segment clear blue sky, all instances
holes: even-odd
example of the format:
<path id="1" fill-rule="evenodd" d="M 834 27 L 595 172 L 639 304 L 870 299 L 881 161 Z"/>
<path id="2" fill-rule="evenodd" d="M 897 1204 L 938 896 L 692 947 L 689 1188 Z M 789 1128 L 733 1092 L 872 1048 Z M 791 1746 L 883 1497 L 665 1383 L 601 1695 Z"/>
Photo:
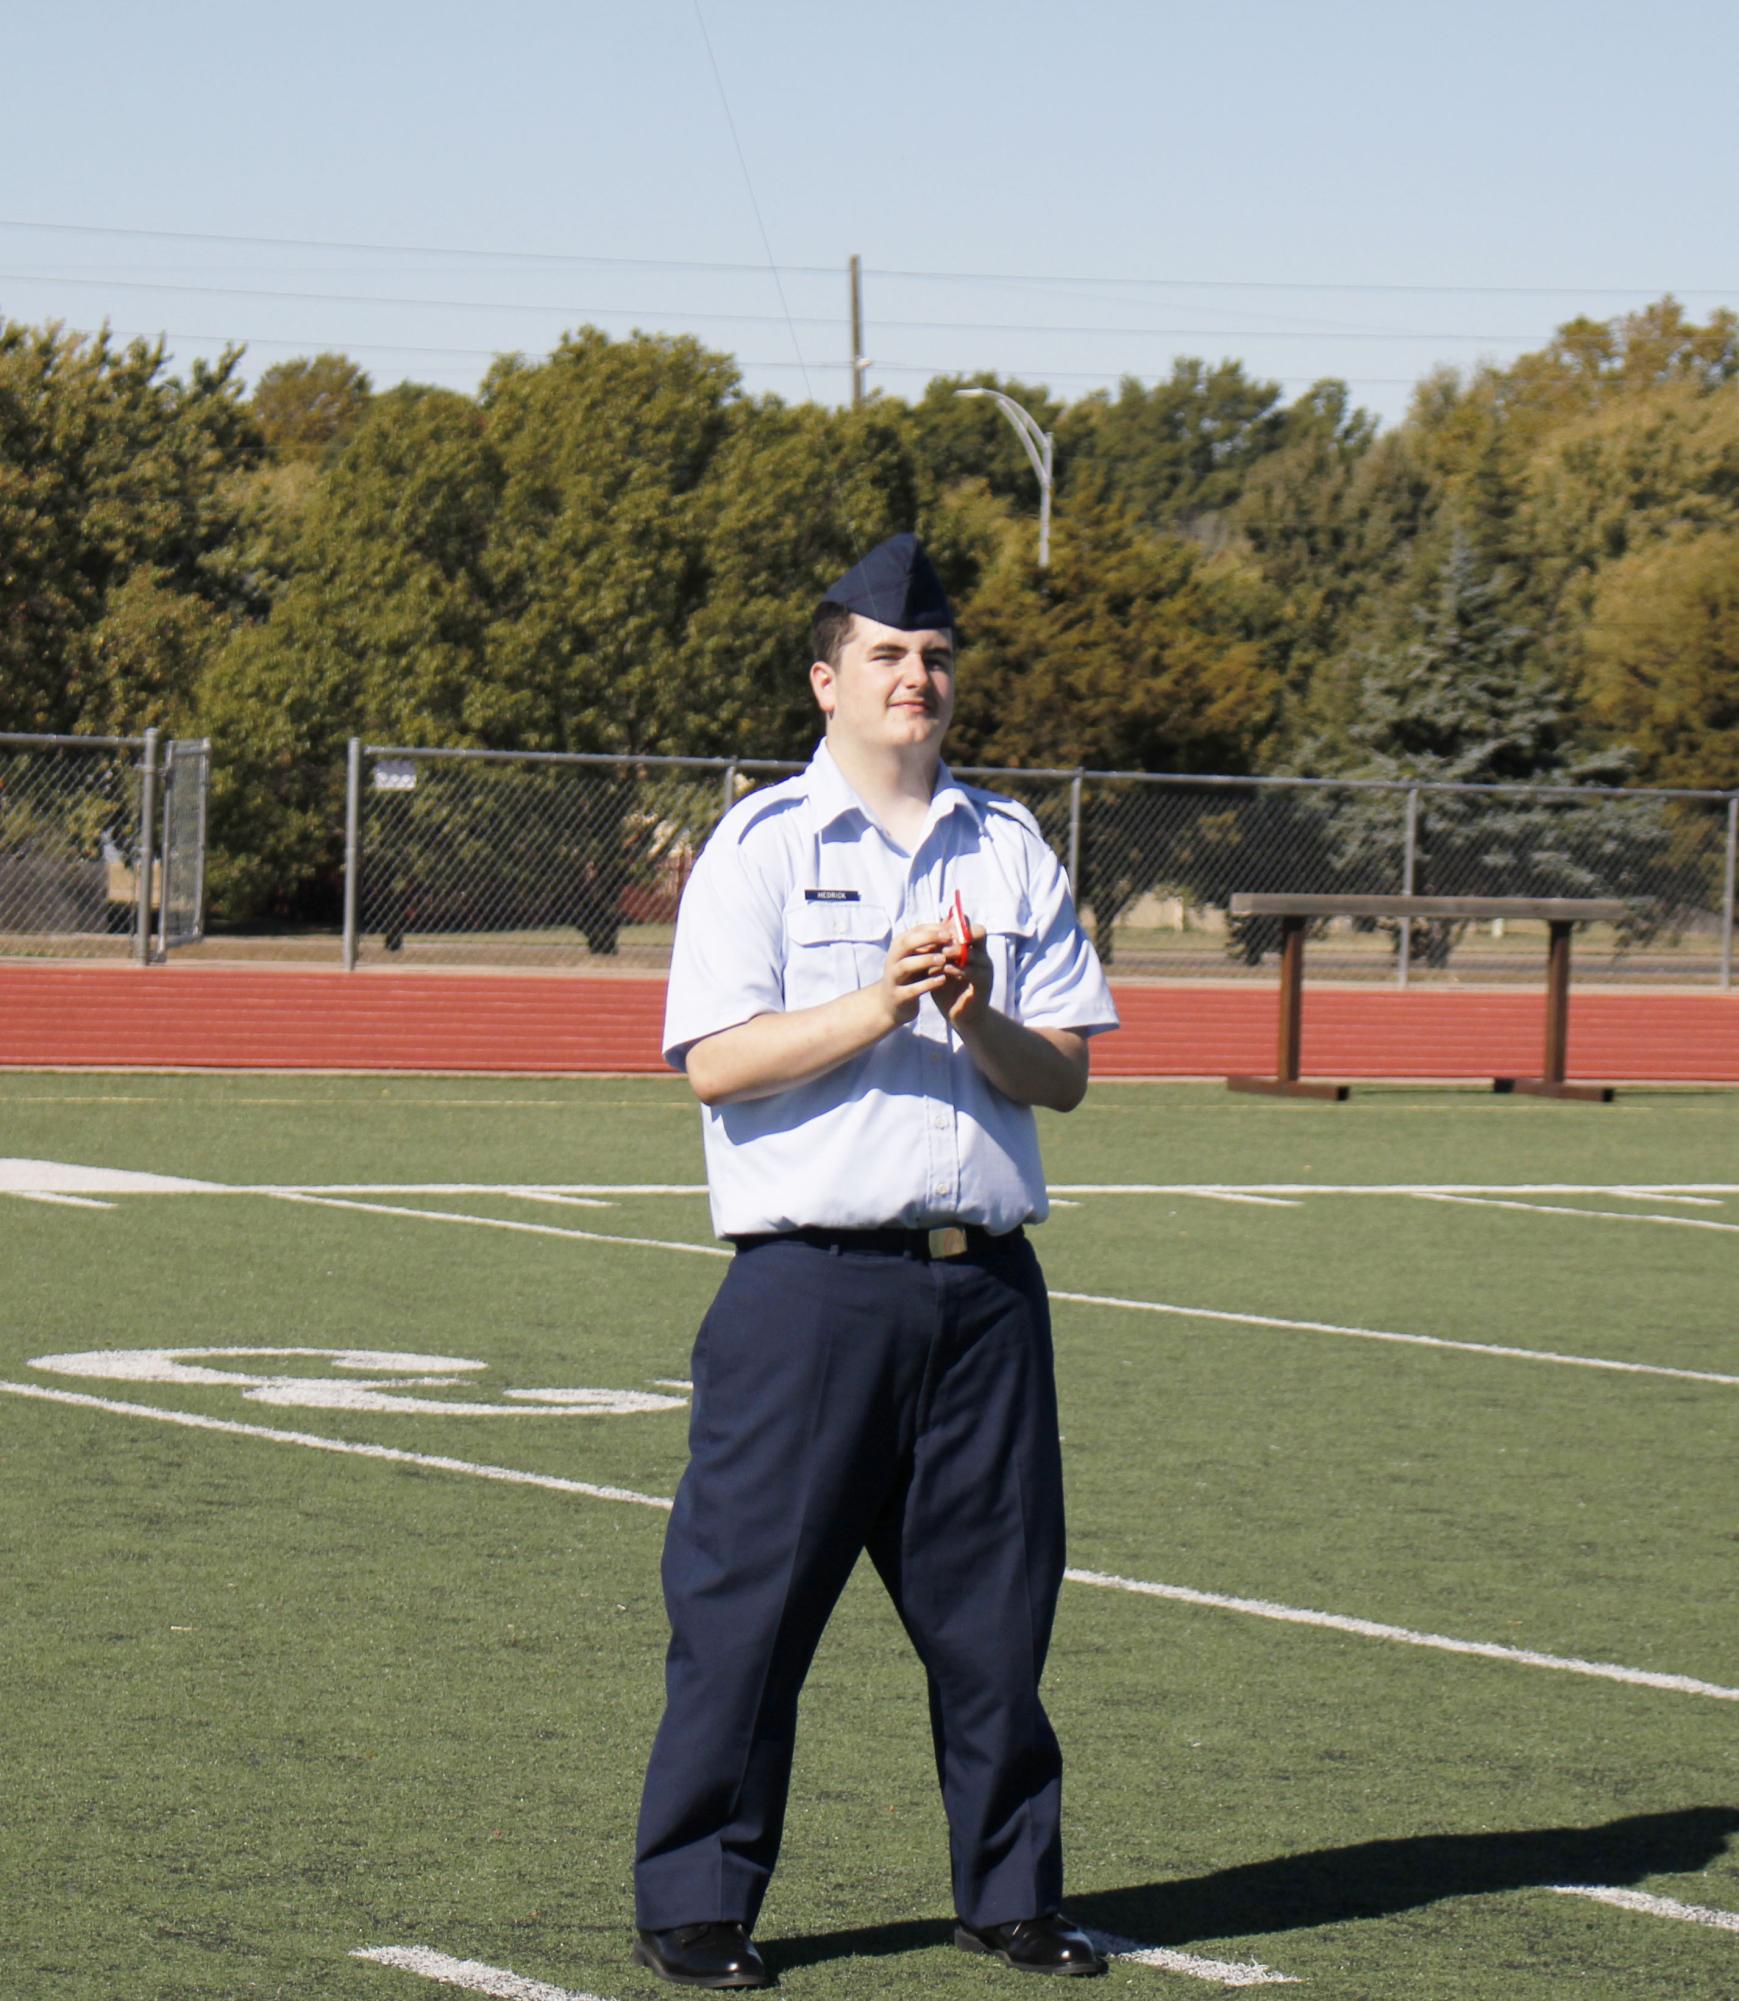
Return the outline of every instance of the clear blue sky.
<path id="1" fill-rule="evenodd" d="M 722 95 L 693 0 L 349 0 L 281 5 L 59 0 L 9 17 L 0 87 L 12 171 L 0 199 L 0 313 L 167 334 L 178 361 L 245 339 L 250 368 L 331 346 L 349 351 L 384 386 L 405 377 L 471 388 L 495 351 L 543 352 L 571 324 L 690 332 L 739 356 L 751 387 L 836 402 L 847 394 L 846 258 L 864 259 L 870 385 L 914 396 L 930 372 L 992 367 L 1073 397 L 1123 376 L 1163 377 L 1179 354 L 1235 358 L 1293 393 L 1322 374 L 1348 378 L 1359 401 L 1393 422 L 1429 367 L 1514 356 L 1578 311 L 1605 317 L 1673 289 L 1697 315 L 1738 302 L 1739 10 L 1728 1 L 1344 0 L 1006 0 L 974 7 L 950 1 L 700 0 Z"/>

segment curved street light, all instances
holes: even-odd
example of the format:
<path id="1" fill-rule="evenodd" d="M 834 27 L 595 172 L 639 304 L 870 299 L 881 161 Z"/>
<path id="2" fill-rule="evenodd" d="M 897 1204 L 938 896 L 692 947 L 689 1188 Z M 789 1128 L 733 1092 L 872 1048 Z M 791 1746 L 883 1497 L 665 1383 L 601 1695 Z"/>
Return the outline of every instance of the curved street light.
<path id="1" fill-rule="evenodd" d="M 1016 431 L 1037 476 L 1041 491 L 1038 562 L 1041 571 L 1048 566 L 1050 521 L 1053 486 L 1052 470 L 1054 440 L 1020 404 L 1002 392 L 982 387 L 956 389 L 957 397 L 987 397 L 995 402 Z"/>

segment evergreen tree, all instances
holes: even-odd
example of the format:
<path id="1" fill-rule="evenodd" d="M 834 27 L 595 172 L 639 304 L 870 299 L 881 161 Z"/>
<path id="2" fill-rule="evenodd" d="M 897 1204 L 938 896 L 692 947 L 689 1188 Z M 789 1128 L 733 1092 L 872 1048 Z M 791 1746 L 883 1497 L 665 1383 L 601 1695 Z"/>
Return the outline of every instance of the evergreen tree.
<path id="1" fill-rule="evenodd" d="M 1468 532 L 1458 523 L 1412 616 L 1414 635 L 1371 645 L 1357 655 L 1349 684 L 1356 695 L 1337 763 L 1349 777 L 1471 786 L 1615 784 L 1626 774 L 1624 756 L 1590 750 L 1582 742 L 1564 691 L 1539 661 L 1530 628 L 1515 617 L 1509 580 L 1484 562 Z M 1615 887 L 1613 872 L 1641 863 L 1637 826 L 1596 799 L 1567 805 L 1513 794 L 1434 791 L 1422 794 L 1412 887 L 1418 895 L 1585 895 Z M 1332 816 L 1329 847 L 1351 888 L 1399 887 L 1404 821 L 1398 792 L 1321 797 L 1319 810 Z M 1458 927 L 1433 923 L 1422 943 L 1426 963 L 1445 964 Z M 1595 872 L 1591 858 L 1603 853 L 1611 871 Z"/>
<path id="2" fill-rule="evenodd" d="M 1570 712 L 1563 692 L 1538 663 L 1533 630 L 1515 617 L 1509 580 L 1483 559 L 1465 525 L 1455 525 L 1423 600 L 1412 608 L 1413 636 L 1364 648 L 1356 660 L 1356 706 L 1347 726 L 1342 766 L 1354 775 L 1463 783 L 1571 782 L 1590 775 L 1594 766 L 1575 752 Z"/>

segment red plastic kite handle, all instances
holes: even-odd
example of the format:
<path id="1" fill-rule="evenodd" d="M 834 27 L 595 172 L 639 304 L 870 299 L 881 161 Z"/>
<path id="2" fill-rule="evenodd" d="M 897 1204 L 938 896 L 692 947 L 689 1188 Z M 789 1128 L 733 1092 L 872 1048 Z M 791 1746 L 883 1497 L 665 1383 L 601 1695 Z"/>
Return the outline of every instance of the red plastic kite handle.
<path id="1" fill-rule="evenodd" d="M 952 916 L 958 931 L 958 942 L 951 956 L 955 965 L 962 968 L 966 965 L 971 945 L 971 925 L 965 910 L 961 892 L 956 888 Z"/>

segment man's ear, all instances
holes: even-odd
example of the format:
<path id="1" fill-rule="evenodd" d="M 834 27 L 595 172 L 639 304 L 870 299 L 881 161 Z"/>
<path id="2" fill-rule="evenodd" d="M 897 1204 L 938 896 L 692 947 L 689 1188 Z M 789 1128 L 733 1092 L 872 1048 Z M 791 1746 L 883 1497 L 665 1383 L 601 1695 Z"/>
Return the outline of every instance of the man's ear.
<path id="1" fill-rule="evenodd" d="M 817 661 L 812 664 L 810 671 L 811 688 L 818 705 L 824 715 L 831 715 L 835 706 L 835 684 L 837 676 L 835 668 L 827 661 Z"/>

